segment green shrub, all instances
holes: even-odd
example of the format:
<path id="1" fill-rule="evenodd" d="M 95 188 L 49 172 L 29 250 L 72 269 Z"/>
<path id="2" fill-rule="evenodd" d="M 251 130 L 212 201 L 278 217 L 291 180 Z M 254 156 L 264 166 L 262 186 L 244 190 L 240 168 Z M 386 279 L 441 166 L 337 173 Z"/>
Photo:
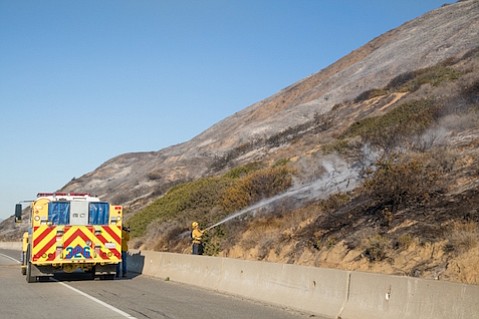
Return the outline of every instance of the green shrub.
<path id="1" fill-rule="evenodd" d="M 211 210 L 215 206 L 219 204 L 218 200 L 223 190 L 230 181 L 216 177 L 201 178 L 195 181 L 181 184 L 173 187 L 163 196 L 145 208 L 138 212 L 128 220 L 132 230 L 132 235 L 135 237 L 142 236 L 145 232 L 148 225 L 154 220 L 166 220 L 177 216 L 182 213 L 188 213 L 192 214 Z"/>
<path id="2" fill-rule="evenodd" d="M 223 175 L 225 177 L 234 179 L 242 177 L 248 174 L 261 168 L 263 164 L 256 162 L 252 162 L 254 163 L 249 163 L 245 165 L 240 166 L 233 168 Z"/>
<path id="3" fill-rule="evenodd" d="M 403 92 L 413 92 L 419 89 L 423 85 L 427 83 L 437 87 L 441 82 L 457 80 L 460 77 L 461 73 L 441 63 L 434 66 L 401 74 L 390 81 L 386 88 L 387 90 Z"/>
<path id="4" fill-rule="evenodd" d="M 381 160 L 376 163 L 376 170 L 368 177 L 363 185 L 371 198 L 381 203 L 386 203 L 395 208 L 401 205 L 411 203 L 425 203 L 431 198 L 444 192 L 446 188 L 446 175 L 453 168 L 456 157 L 444 150 L 436 150 L 425 153 L 406 155 L 395 154 Z"/>
<path id="5" fill-rule="evenodd" d="M 363 92 L 355 98 L 354 102 L 357 103 L 371 99 L 375 97 L 382 96 L 394 92 L 413 92 L 419 89 L 423 85 L 428 83 L 434 86 L 437 86 L 443 82 L 453 81 L 459 78 L 462 74 L 458 71 L 450 67 L 452 65 L 456 63 L 455 59 L 447 59 L 442 62 L 430 67 L 402 73 L 391 80 L 385 88 L 374 88 Z"/>
<path id="6" fill-rule="evenodd" d="M 228 213 L 236 211 L 246 207 L 262 199 L 273 196 L 285 190 L 291 186 L 292 180 L 289 169 L 284 166 L 277 166 L 277 167 L 262 169 L 254 172 L 240 179 L 225 190 L 221 200 L 221 206 L 223 210 Z"/>
<path id="7" fill-rule="evenodd" d="M 277 167 L 284 166 L 288 164 L 290 160 L 286 158 L 282 158 L 280 159 L 279 159 L 274 163 L 272 167 Z"/>
<path id="8" fill-rule="evenodd" d="M 386 89 L 382 89 L 374 88 L 375 89 L 368 90 L 362 93 L 355 98 L 354 102 L 357 103 L 371 99 L 377 97 L 382 96 L 388 94 L 388 92 Z"/>
<path id="9" fill-rule="evenodd" d="M 203 178 L 174 186 L 164 195 L 134 215 L 127 221 L 132 229 L 132 237 L 141 237 L 145 234 L 149 225 L 154 221 L 158 223 L 176 220 L 182 221 L 183 227 L 178 226 L 175 230 L 175 234 L 181 233 L 190 225 L 184 220 L 197 220 L 203 223 L 212 223 L 218 221 L 229 213 L 248 206 L 262 199 L 276 195 L 291 186 L 292 181 L 291 172 L 286 165 L 277 166 L 269 168 L 263 168 L 261 163 L 252 163 L 235 168 L 221 176 Z M 174 236 L 171 234 L 164 234 L 163 237 L 168 236 Z"/>
<path id="10" fill-rule="evenodd" d="M 401 143 L 404 139 L 421 133 L 437 121 L 440 115 L 440 106 L 432 100 L 425 99 L 421 99 L 402 104 L 384 115 L 366 118 L 355 123 L 348 128 L 341 138 L 360 136 L 365 140 L 376 146 L 382 147 L 384 149 L 391 149 Z"/>

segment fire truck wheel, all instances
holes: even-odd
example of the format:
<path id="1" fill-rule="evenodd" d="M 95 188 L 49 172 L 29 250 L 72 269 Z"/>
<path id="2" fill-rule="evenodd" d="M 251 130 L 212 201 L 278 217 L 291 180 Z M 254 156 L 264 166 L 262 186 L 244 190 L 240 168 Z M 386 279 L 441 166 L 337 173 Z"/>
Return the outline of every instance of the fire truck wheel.
<path id="1" fill-rule="evenodd" d="M 30 249 L 27 250 L 26 259 L 27 266 L 26 269 L 26 280 L 29 284 L 30 283 L 36 282 L 36 278 L 35 276 L 31 276 L 32 266 L 30 259 Z"/>
<path id="2" fill-rule="evenodd" d="M 94 266 L 89 270 L 85 272 L 88 273 L 90 277 L 90 279 L 94 280 L 96 276 L 96 267 Z"/>
<path id="3" fill-rule="evenodd" d="M 21 256 L 21 274 L 25 276 L 26 274 L 26 261 L 25 252 L 22 251 Z"/>

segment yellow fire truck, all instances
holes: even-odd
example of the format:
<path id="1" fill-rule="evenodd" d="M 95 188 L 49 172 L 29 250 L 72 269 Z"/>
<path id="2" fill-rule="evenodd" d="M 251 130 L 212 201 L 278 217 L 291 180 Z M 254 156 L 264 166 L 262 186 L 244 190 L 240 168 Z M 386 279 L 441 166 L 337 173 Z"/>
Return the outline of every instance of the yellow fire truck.
<path id="1" fill-rule="evenodd" d="M 23 235 L 22 262 L 22 274 L 26 276 L 26 281 L 30 283 L 36 281 L 41 276 L 50 276 L 58 272 L 65 272 L 69 273 L 79 270 L 90 274 L 93 279 L 97 274 L 103 278 L 113 279 L 116 273 L 116 265 L 121 262 L 122 206 L 112 205 L 86 193 L 39 193 L 30 205 L 29 224 L 28 232 Z M 22 203 L 16 205 L 15 216 L 16 221 L 21 221 L 22 215 Z"/>

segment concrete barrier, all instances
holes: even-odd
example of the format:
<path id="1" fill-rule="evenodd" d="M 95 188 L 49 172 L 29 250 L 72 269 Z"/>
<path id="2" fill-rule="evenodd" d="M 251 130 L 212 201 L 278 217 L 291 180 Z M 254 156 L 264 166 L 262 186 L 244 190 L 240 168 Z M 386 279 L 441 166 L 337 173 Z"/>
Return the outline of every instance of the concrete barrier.
<path id="1" fill-rule="evenodd" d="M 367 318 L 372 319 L 419 319 L 458 318 L 456 319 L 479 318 L 479 286 L 406 277 L 390 276 L 369 273 L 351 272 L 351 281 L 348 298 L 345 308 L 340 314 L 340 318 L 357 319 Z"/>
<path id="2" fill-rule="evenodd" d="M 355 272 L 285 264 L 239 260 L 226 258 L 130 250 L 128 264 L 129 271 L 197 286 L 291 308 L 329 318 L 358 319 L 479 319 L 479 286 L 369 273 Z M 21 243 L 0 243 L 0 248 L 21 250 Z"/>
<path id="3" fill-rule="evenodd" d="M 228 293 L 283 306 L 330 318 L 357 319 L 479 319 L 479 286 L 437 281 L 426 280 L 415 278 L 346 271 L 294 265 L 240 260 L 226 258 L 141 251 L 130 251 L 129 267 L 132 271 Z"/>
<path id="4" fill-rule="evenodd" d="M 21 251 L 22 249 L 22 243 L 20 242 L 0 242 L 0 248 L 4 249 L 15 250 Z"/>
<path id="5" fill-rule="evenodd" d="M 223 275 L 218 290 L 243 296 L 304 311 L 335 318 L 346 297 L 347 291 L 348 273 L 343 271 L 310 267 L 300 267 L 293 265 L 249 261 L 221 258 L 223 265 Z"/>

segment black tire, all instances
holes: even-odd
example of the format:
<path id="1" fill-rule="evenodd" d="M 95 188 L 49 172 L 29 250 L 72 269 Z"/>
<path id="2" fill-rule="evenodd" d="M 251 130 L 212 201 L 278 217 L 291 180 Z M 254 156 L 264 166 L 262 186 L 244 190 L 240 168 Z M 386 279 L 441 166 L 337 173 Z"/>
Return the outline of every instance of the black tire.
<path id="1" fill-rule="evenodd" d="M 96 266 L 94 266 L 88 271 L 87 272 L 89 275 L 91 280 L 94 280 L 96 276 Z"/>
<path id="2" fill-rule="evenodd" d="M 22 257 L 21 255 L 22 261 L 21 270 L 21 274 L 25 276 L 26 274 L 26 263 L 25 254 L 22 250 Z"/>
<path id="3" fill-rule="evenodd" d="M 37 277 L 35 276 L 31 276 L 32 269 L 32 265 L 30 259 L 30 248 L 27 249 L 26 258 L 26 271 L 25 269 L 26 275 L 26 280 L 28 283 L 32 283 L 37 281 Z"/>

